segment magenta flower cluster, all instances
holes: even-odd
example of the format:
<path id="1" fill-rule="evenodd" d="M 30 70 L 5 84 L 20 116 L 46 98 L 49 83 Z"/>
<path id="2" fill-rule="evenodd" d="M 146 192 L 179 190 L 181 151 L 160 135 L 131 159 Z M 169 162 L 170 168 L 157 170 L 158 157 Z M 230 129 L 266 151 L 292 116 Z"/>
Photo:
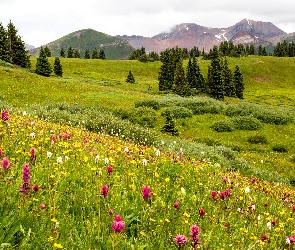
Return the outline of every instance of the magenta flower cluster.
<path id="1" fill-rule="evenodd" d="M 101 189 L 101 196 L 106 197 L 108 194 L 108 186 L 107 185 L 103 185 Z"/>
<path id="2" fill-rule="evenodd" d="M 1 163 L 2 167 L 4 170 L 4 172 L 8 170 L 10 166 L 10 162 L 9 162 L 8 158 L 4 157 Z"/>
<path id="3" fill-rule="evenodd" d="M 123 221 L 120 215 L 117 215 L 114 220 L 112 225 L 112 229 L 114 232 L 118 232 L 118 233 L 122 232 L 125 227 L 125 223 Z"/>
<path id="4" fill-rule="evenodd" d="M 179 249 L 180 249 L 182 245 L 183 245 L 189 241 L 191 241 L 191 246 L 192 246 L 194 250 L 196 249 L 196 245 L 200 244 L 204 244 L 204 243 L 199 241 L 200 230 L 198 226 L 194 225 L 190 227 L 190 234 L 191 238 L 189 240 L 183 235 L 177 235 L 174 239 L 175 243 L 177 244 Z"/>
<path id="5" fill-rule="evenodd" d="M 30 184 L 30 180 L 31 180 L 29 164 L 27 163 L 25 163 L 23 168 L 22 175 L 23 184 L 20 188 L 20 192 L 25 193 L 23 194 L 27 194 L 28 192 L 31 188 L 29 184 Z"/>
<path id="6" fill-rule="evenodd" d="M 146 200 L 153 194 L 150 192 L 150 188 L 148 186 L 144 186 L 142 189 L 142 195 L 145 201 Z"/>
<path id="7" fill-rule="evenodd" d="M 5 111 L 1 112 L 1 118 L 3 122 L 4 120 L 4 122 L 9 120 L 8 111 L 9 110 L 3 110 Z"/>

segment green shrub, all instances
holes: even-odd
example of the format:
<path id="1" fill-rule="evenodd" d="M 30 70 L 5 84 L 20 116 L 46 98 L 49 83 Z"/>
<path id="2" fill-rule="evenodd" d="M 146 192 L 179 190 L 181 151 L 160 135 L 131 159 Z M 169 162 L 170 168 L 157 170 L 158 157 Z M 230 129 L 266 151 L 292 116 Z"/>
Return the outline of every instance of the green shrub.
<path id="1" fill-rule="evenodd" d="M 0 59 L 0 66 L 8 67 L 13 68 L 13 65 L 12 64 L 7 62 Z"/>
<path id="2" fill-rule="evenodd" d="M 206 137 L 204 138 L 197 138 L 193 139 L 194 142 L 206 144 L 208 146 L 217 146 L 221 144 L 217 141 L 213 139 Z"/>
<path id="3" fill-rule="evenodd" d="M 161 116 L 166 116 L 168 111 L 174 118 L 178 119 L 179 118 L 188 118 L 192 117 L 192 111 L 184 107 L 173 106 L 168 108 L 167 108 L 162 111 Z"/>
<path id="4" fill-rule="evenodd" d="M 136 101 L 135 104 L 135 108 L 142 107 L 149 107 L 155 110 L 159 110 L 160 108 L 160 104 L 154 99 L 150 99 L 152 100 L 146 100 Z"/>
<path id="5" fill-rule="evenodd" d="M 234 130 L 235 128 L 234 123 L 229 119 L 225 120 L 219 121 L 213 123 L 210 127 L 212 129 L 213 129 L 218 132 L 230 132 Z"/>
<path id="6" fill-rule="evenodd" d="M 266 144 L 268 143 L 267 138 L 263 135 L 252 135 L 254 136 L 250 136 L 247 141 L 250 143 L 255 144 Z"/>
<path id="7" fill-rule="evenodd" d="M 288 150 L 286 146 L 281 144 L 276 144 L 272 146 L 272 150 L 276 152 L 285 153 L 283 152 L 288 152 Z"/>
<path id="8" fill-rule="evenodd" d="M 262 126 L 261 122 L 257 119 L 251 116 L 238 116 L 240 117 L 235 117 L 230 120 L 233 122 L 235 129 L 240 130 L 257 130 L 261 128 Z"/>

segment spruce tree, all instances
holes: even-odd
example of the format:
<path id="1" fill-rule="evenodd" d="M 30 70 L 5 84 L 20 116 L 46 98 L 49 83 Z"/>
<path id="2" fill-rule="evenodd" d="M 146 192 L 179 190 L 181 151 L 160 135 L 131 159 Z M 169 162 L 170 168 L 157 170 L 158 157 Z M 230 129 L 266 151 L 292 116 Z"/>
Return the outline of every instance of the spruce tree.
<path id="1" fill-rule="evenodd" d="M 162 91 L 171 90 L 174 80 L 174 70 L 172 58 L 172 54 L 171 50 L 167 49 L 166 50 L 161 52 L 160 61 L 161 59 L 162 64 L 160 68 L 158 79 L 159 83 L 158 82 L 159 90 L 160 91 Z"/>
<path id="2" fill-rule="evenodd" d="M 194 76 L 193 80 L 193 84 L 191 85 L 195 86 L 196 90 L 201 93 L 205 93 L 207 92 L 206 87 L 205 80 L 202 74 L 199 66 L 197 62 L 197 58 L 194 56 L 193 55 L 192 66 L 192 71 Z"/>
<path id="3" fill-rule="evenodd" d="M 236 95 L 239 99 L 243 99 L 243 93 L 244 89 L 243 76 L 240 70 L 238 65 L 237 65 L 234 72 L 234 82 L 236 91 Z"/>
<path id="4" fill-rule="evenodd" d="M 51 57 L 51 52 L 49 48 L 48 47 L 47 45 L 44 49 L 44 51 L 46 55 L 46 57 Z"/>
<path id="5" fill-rule="evenodd" d="M 126 82 L 129 83 L 135 83 L 135 80 L 133 75 L 131 71 L 132 70 L 130 70 L 128 75 L 126 79 Z"/>
<path id="6" fill-rule="evenodd" d="M 90 50 L 87 48 L 85 51 L 84 59 L 85 58 L 86 59 L 90 59 Z"/>
<path id="7" fill-rule="evenodd" d="M 235 86 L 233 80 L 233 76 L 231 71 L 228 66 L 228 61 L 225 56 L 223 61 L 222 68 L 222 74 L 224 85 L 224 95 L 227 96 L 232 97 L 236 97 L 236 93 Z"/>
<path id="8" fill-rule="evenodd" d="M 7 33 L 4 27 L 3 26 L 1 22 L 0 24 L 0 60 L 2 60 L 6 62 L 10 62 L 9 49 L 9 41 L 8 43 Z"/>
<path id="9" fill-rule="evenodd" d="M 67 52 L 67 57 L 69 58 L 73 58 L 73 56 L 74 52 L 72 47 L 70 46 L 69 45 Z"/>
<path id="10" fill-rule="evenodd" d="M 22 40 L 20 36 L 17 35 L 17 30 L 11 21 L 10 21 L 7 27 L 8 48 L 9 50 L 10 62 L 24 68 L 28 68 L 31 66 L 30 61 L 30 56 L 27 55 L 27 52 L 25 48 L 25 44 Z"/>
<path id="11" fill-rule="evenodd" d="M 165 125 L 162 127 L 161 132 L 166 133 L 171 133 L 173 137 L 174 136 L 180 135 L 179 134 L 179 133 L 175 125 L 175 123 L 172 116 L 170 112 L 168 112 L 170 111 L 166 112 L 165 119 L 166 117 Z"/>
<path id="12" fill-rule="evenodd" d="M 103 49 L 100 49 L 99 53 L 98 58 L 104 60 L 106 59 L 105 53 Z"/>
<path id="13" fill-rule="evenodd" d="M 182 64 L 182 61 L 181 61 L 176 64 L 176 67 L 174 75 L 174 79 L 173 92 L 181 96 L 187 96 L 191 95 L 190 87 L 189 87 Z"/>
<path id="14" fill-rule="evenodd" d="M 208 86 L 210 94 L 211 97 L 216 99 L 223 100 L 224 98 L 223 86 L 222 73 L 220 60 L 217 45 L 213 47 L 211 63 L 209 67 L 208 68 Z"/>
<path id="15" fill-rule="evenodd" d="M 79 50 L 75 49 L 73 55 L 74 58 L 81 58 Z"/>
<path id="16" fill-rule="evenodd" d="M 62 69 L 62 65 L 61 65 L 59 57 L 55 57 L 54 66 L 54 70 L 53 68 L 55 75 L 62 77 L 63 73 Z"/>
<path id="17" fill-rule="evenodd" d="M 96 48 L 95 48 L 92 53 L 92 59 L 98 59 L 98 52 Z"/>
<path id="18" fill-rule="evenodd" d="M 36 73 L 43 76 L 49 77 L 52 72 L 52 69 L 50 63 L 49 63 L 44 50 L 42 46 L 41 45 L 39 56 L 37 59 L 36 68 Z"/>
<path id="19" fill-rule="evenodd" d="M 60 51 L 60 56 L 65 58 L 65 51 L 63 47 L 62 47 Z"/>

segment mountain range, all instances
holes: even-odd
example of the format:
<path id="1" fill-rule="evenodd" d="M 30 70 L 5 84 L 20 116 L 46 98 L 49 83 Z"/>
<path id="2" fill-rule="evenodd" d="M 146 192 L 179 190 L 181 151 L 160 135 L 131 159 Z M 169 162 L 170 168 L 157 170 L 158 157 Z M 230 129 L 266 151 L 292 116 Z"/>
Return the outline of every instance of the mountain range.
<path id="1" fill-rule="evenodd" d="M 274 46 L 279 42 L 285 40 L 289 42 L 295 40 L 295 33 L 288 34 L 280 29 L 270 22 L 255 21 L 247 19 L 244 19 L 239 22 L 227 28 L 213 28 L 201 26 L 193 23 L 184 23 L 176 25 L 168 32 L 163 32 L 152 37 L 148 37 L 133 35 L 129 36 L 127 35 L 111 36 L 91 29 L 87 29 L 76 31 L 46 45 L 51 49 L 53 56 L 58 56 L 61 47 L 66 48 L 70 46 L 81 51 L 81 57 L 87 47 L 91 51 L 95 48 L 99 49 L 104 48 L 107 59 L 127 59 L 132 50 L 143 47 L 148 51 L 154 51 L 159 53 L 165 49 L 177 46 L 190 49 L 195 46 L 202 50 L 208 51 L 214 45 L 218 45 L 222 42 L 227 41 L 231 41 L 235 44 L 241 43 L 246 44 L 253 43 L 256 48 L 260 45 L 267 47 L 268 52 L 272 52 Z M 37 55 L 39 48 L 30 50 L 30 54 Z"/>

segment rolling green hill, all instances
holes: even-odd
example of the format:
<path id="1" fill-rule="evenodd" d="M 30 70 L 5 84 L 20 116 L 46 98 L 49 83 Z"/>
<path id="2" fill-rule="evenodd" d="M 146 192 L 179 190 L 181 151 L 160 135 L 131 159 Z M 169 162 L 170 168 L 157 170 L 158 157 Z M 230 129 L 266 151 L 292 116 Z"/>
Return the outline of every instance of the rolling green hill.
<path id="1" fill-rule="evenodd" d="M 84 54 L 87 47 L 90 51 L 91 54 L 94 49 L 103 49 L 106 55 L 106 59 L 122 59 L 127 58 L 134 49 L 124 40 L 117 37 L 108 35 L 91 29 L 84 29 L 73 32 L 54 41 L 46 45 L 51 49 L 52 56 L 59 56 L 62 46 L 66 51 L 69 46 L 80 51 L 81 57 L 84 58 Z M 36 48 L 29 51 L 31 55 L 38 55 L 40 48 Z"/>

